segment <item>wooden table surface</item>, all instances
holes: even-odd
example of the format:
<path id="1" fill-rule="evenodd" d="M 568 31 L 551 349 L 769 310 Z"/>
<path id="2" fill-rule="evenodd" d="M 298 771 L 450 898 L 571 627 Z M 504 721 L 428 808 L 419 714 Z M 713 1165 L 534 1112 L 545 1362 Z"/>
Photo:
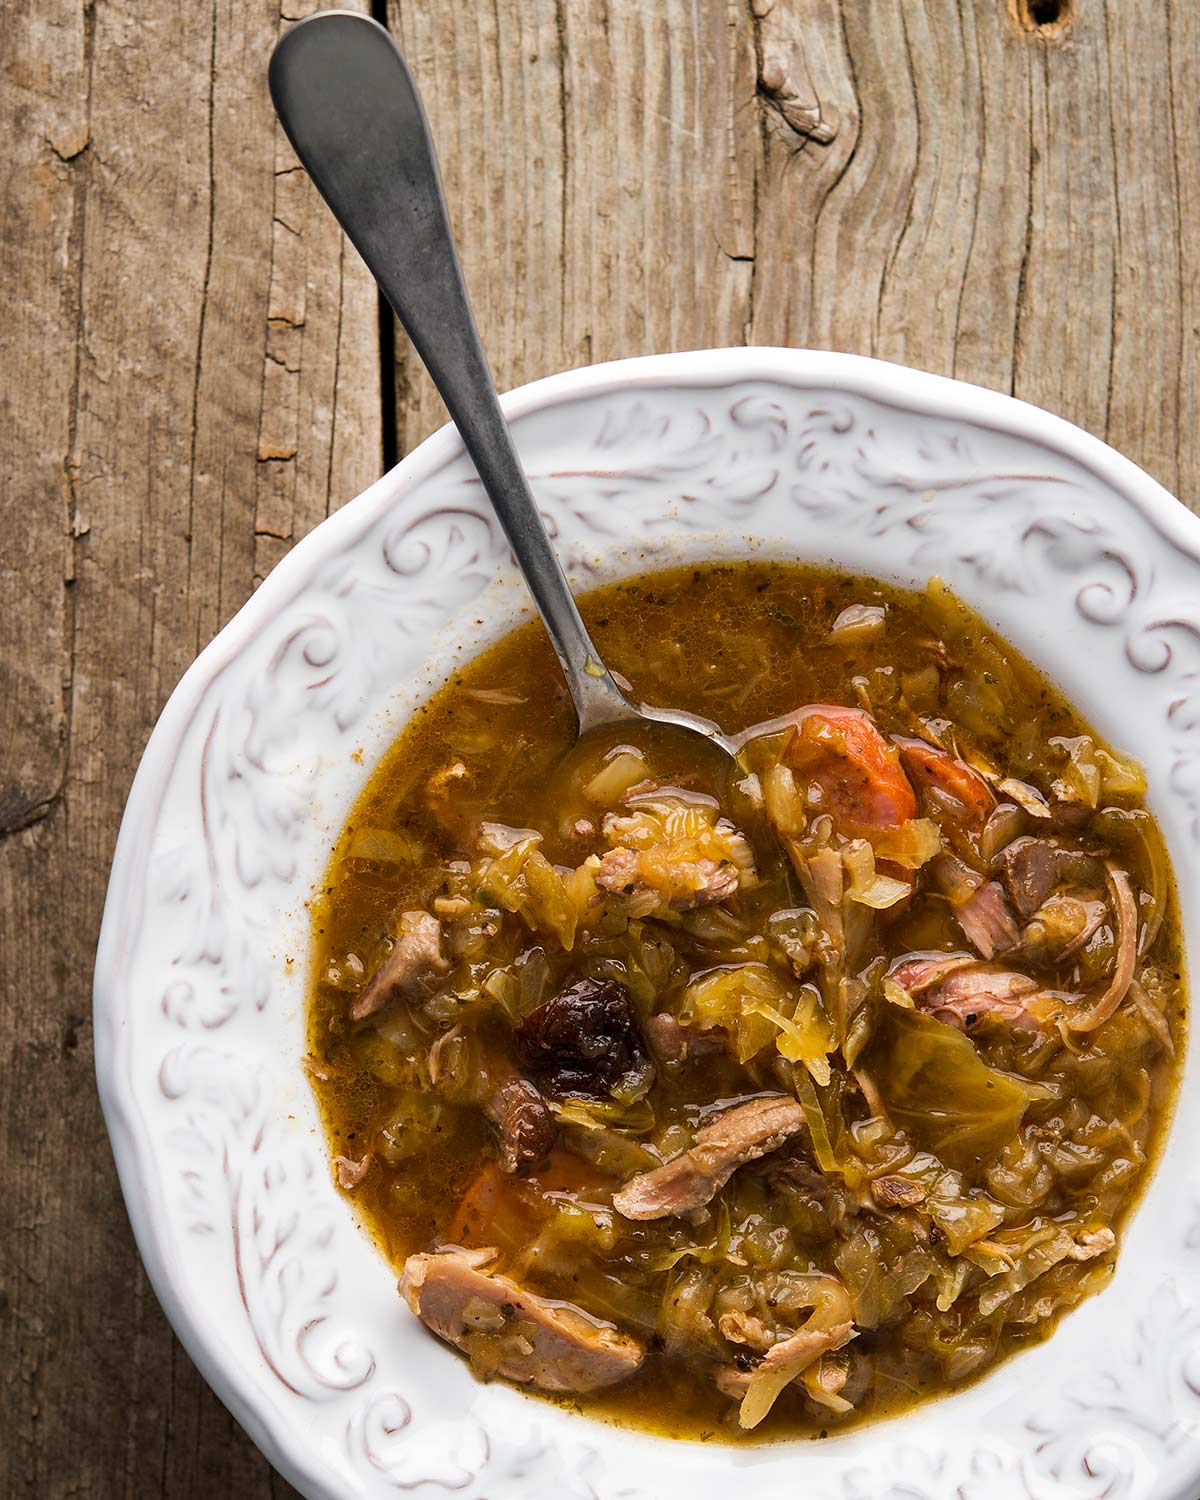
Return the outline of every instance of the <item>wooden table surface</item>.
<path id="1" fill-rule="evenodd" d="M 256 1498 L 290 1494 L 206 1388 L 173 1337 L 139 1269 L 93 1087 L 89 982 L 118 816 L 151 725 L 183 670 L 292 543 L 444 420 L 429 383 L 280 137 L 263 82 L 269 48 L 291 13 L 272 0 L 0 0 L 0 87 L 4 121 L 0 545 L 0 1139 L 0 1496 Z M 502 388 L 569 367 L 636 353 L 749 342 L 850 349 L 957 376 L 1040 403 L 1108 439 L 1193 506 L 1200 500 L 1200 7 L 1195 0 L 393 0 L 389 18 L 425 91 L 481 326 Z"/>

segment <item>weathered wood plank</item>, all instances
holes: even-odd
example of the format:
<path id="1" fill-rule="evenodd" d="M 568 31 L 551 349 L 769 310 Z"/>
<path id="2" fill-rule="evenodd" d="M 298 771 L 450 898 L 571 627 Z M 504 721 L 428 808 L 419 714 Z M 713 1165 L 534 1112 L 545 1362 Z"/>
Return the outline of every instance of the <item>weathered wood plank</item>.
<path id="1" fill-rule="evenodd" d="M 62 787 L 65 771 L 72 604 L 70 600 L 72 529 L 87 522 L 77 516 L 70 458 L 73 436 L 73 393 L 77 376 L 78 284 L 73 272 L 81 222 L 81 176 L 88 139 L 85 28 L 81 8 L 71 0 L 45 5 L 30 1 L 12 7 L 5 26 L 11 59 L 0 72 L 0 111 L 10 123 L 4 233 L 0 237 L 0 281 L 14 299 L 16 315 L 0 320 L 0 356 L 6 376 L 0 384 L 0 536 L 0 584 L 5 602 L 0 676 L 0 837 L 45 816 Z"/>
<path id="2" fill-rule="evenodd" d="M 746 335 L 751 282 L 753 167 L 757 128 L 752 31 L 742 0 L 615 6 L 601 0 L 501 0 L 495 7 L 406 0 L 391 10 L 391 22 L 419 81 L 432 122 L 469 285 L 502 389 L 562 368 L 658 349 L 741 343 Z M 400 331 L 397 346 L 398 429 L 402 452 L 446 420 L 439 401 Z"/>
<path id="3" fill-rule="evenodd" d="M 195 8 L 63 0 L 53 6 L 13 4 L 4 25 L 6 110 L 21 157 L 4 180 L 6 285 L 19 289 L 5 326 L 2 561 L 10 606 L 2 646 L 3 825 L 0 829 L 0 1008 L 4 1086 L 0 1147 L 7 1165 L 0 1217 L 0 1372 L 6 1412 L 0 1490 L 5 1496 L 282 1495 L 285 1491 L 179 1350 L 135 1260 L 91 1079 L 90 968 L 113 841 L 127 788 L 157 710 L 192 657 L 247 596 L 276 552 L 263 557 L 260 532 L 276 532 L 278 553 L 380 471 L 377 296 L 301 175 L 279 165 L 264 68 L 280 23 L 278 0 L 217 1 Z M 285 482 L 270 490 L 261 440 L 284 426 L 292 435 Z M 282 338 L 290 389 L 280 394 L 265 379 Z M 276 233 L 287 218 L 286 255 Z"/>
<path id="4" fill-rule="evenodd" d="M 65 1055 L 66 1021 L 57 998 L 66 967 L 58 957 L 55 932 L 63 870 L 51 861 L 64 836 L 74 620 L 73 553 L 78 491 L 73 470 L 75 400 L 81 359 L 78 268 L 88 144 L 88 31 L 82 7 L 70 0 L 9 5 L 4 20 L 5 54 L 0 72 L 0 115 L 7 124 L 0 268 L 10 307 L 0 326 L 0 580 L 6 605 L 0 636 L 0 1078 L 4 1079 L 0 1133 L 5 1189 L 0 1198 L 0 1408 L 5 1414 L 0 1493 L 47 1494 L 64 1470 L 47 1437 L 41 1409 L 56 1321 L 80 1318 L 81 1304 L 55 1283 L 52 1268 L 62 1216 L 48 1201 L 58 1191 L 48 1179 L 58 1172 L 69 1143 L 46 1105 L 71 1085 L 90 1093 L 86 1072 Z M 77 1019 L 87 980 L 81 975 L 73 1008 Z"/>
<path id="5" fill-rule="evenodd" d="M 1115 164 L 1104 17 L 1095 10 L 1074 32 L 1069 43 L 1036 43 L 1029 71 L 1032 138 L 1027 244 L 1016 330 L 1015 392 L 1104 435 L 1111 375 L 1113 316 L 1118 233 Z"/>
<path id="6" fill-rule="evenodd" d="M 1172 407 L 1174 418 L 1174 452 L 1177 478 L 1174 492 L 1194 510 L 1200 511 L 1200 425 L 1195 416 L 1200 393 L 1200 173 L 1200 127 L 1194 102 L 1200 97 L 1200 10 L 1188 0 L 1170 0 L 1165 10 L 1167 54 L 1155 76 L 1154 92 L 1160 108 L 1155 128 L 1161 128 L 1163 116 L 1162 85 L 1167 83 L 1166 113 L 1170 118 L 1173 141 L 1173 200 L 1177 206 L 1176 234 L 1179 252 L 1179 305 L 1176 313 L 1181 338 L 1178 376 L 1162 397 Z"/>
<path id="7" fill-rule="evenodd" d="M 1181 419 L 1181 385 L 1194 358 L 1180 305 L 1195 271 L 1182 216 L 1190 211 L 1200 141 L 1186 104 L 1195 81 L 1195 20 L 1189 7 L 1093 0 L 1060 7 L 1065 24 L 1038 27 L 1019 0 L 931 0 L 920 6 L 885 0 L 866 9 L 850 0 L 751 0 L 742 7 L 709 0 L 695 8 L 610 7 L 597 0 L 448 8 L 423 0 L 393 0 L 392 21 L 425 90 L 480 321 L 503 387 L 593 358 L 731 342 L 807 344 L 875 354 L 1014 392 L 1110 437 L 1170 486 L 1189 489 L 1177 457 L 1193 425 Z M 400 333 L 397 394 L 402 448 L 441 422 L 443 413 Z M 818 111 L 835 133 L 826 145 L 797 129 L 779 94 Z"/>
<path id="8" fill-rule="evenodd" d="M 1192 413 L 1181 411 L 1181 369 L 1187 344 L 1196 349 L 1195 305 L 1190 328 L 1185 322 L 1183 279 L 1185 264 L 1197 268 L 1196 242 L 1182 233 L 1184 192 L 1194 197 L 1195 155 L 1198 126 L 1195 95 L 1183 94 L 1185 114 L 1176 110 L 1172 72 L 1176 62 L 1170 20 L 1153 0 L 1107 6 L 1106 31 L 1116 226 L 1111 358 L 1105 436 L 1177 493 L 1185 487 L 1177 456 L 1185 425 L 1189 435 L 1196 429 Z M 1182 87 L 1196 88 L 1196 7 L 1185 7 L 1189 15 L 1179 17 L 1191 35 L 1192 79 Z M 1194 471 L 1187 476 L 1190 504 L 1200 501 Z"/>

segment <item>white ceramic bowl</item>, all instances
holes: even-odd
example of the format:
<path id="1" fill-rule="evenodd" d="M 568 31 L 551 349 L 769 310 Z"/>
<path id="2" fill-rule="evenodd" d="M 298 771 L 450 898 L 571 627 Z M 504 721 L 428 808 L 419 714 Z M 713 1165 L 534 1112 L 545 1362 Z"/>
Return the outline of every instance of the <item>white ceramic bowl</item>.
<path id="1" fill-rule="evenodd" d="M 1052 1338 L 959 1394 L 844 1437 L 747 1449 L 665 1442 L 572 1415 L 501 1385 L 483 1386 L 401 1308 L 393 1277 L 334 1188 L 313 1097 L 301 1069 L 308 945 L 305 904 L 353 798 L 413 707 L 443 680 L 456 653 L 473 653 L 526 613 L 525 595 L 455 431 L 445 428 L 296 547 L 183 677 L 152 736 L 128 802 L 111 878 L 95 977 L 96 1070 L 129 1212 L 150 1277 L 172 1323 L 205 1376 L 278 1470 L 311 1498 L 394 1496 L 420 1486 L 493 1500 L 719 1499 L 752 1484 L 757 1500 L 1193 1500 L 1200 1491 L 1200 1180 L 1194 1046 L 1166 1152 L 1126 1236 L 1114 1282 L 1066 1319 Z M 1107 737 L 1143 761 L 1180 884 L 1189 952 L 1196 951 L 1200 772 L 1200 523 L 1131 463 L 1072 426 L 1004 396 L 871 360 L 831 354 L 753 348 L 638 359 L 556 376 L 512 393 L 504 402 L 535 489 L 577 587 L 681 560 L 753 556 L 824 560 L 909 585 L 939 574 L 1056 680 Z"/>

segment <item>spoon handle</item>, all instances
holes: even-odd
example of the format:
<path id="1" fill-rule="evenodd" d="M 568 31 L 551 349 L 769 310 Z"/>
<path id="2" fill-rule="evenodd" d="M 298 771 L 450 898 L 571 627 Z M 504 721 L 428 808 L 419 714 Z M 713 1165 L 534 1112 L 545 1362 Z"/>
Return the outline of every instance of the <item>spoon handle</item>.
<path id="1" fill-rule="evenodd" d="M 315 14 L 293 26 L 277 43 L 268 70 L 274 107 L 300 160 L 400 318 L 448 408 L 493 505 L 558 656 L 578 715 L 580 732 L 635 716 L 590 639 L 548 536 L 504 419 L 468 298 L 441 185 L 433 143 L 419 94 L 403 57 L 384 28 L 366 16 L 341 10 Z"/>

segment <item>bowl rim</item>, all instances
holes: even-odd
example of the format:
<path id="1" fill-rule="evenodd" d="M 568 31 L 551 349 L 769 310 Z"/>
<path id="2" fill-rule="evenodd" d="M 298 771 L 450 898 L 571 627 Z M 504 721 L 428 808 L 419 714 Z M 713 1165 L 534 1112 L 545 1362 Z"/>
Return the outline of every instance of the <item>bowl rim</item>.
<path id="1" fill-rule="evenodd" d="M 122 977 L 129 957 L 124 913 L 139 902 L 137 877 L 149 853 L 143 815 L 160 804 L 189 724 L 209 686 L 283 606 L 303 588 L 325 556 L 352 545 L 386 510 L 465 451 L 456 428 L 448 422 L 298 542 L 190 665 L 170 695 L 150 735 L 129 792 L 113 855 L 93 976 L 94 1055 L 97 1086 L 131 1228 L 151 1285 L 176 1335 L 209 1385 L 274 1467 L 303 1494 L 331 1493 L 309 1450 L 294 1443 L 285 1418 L 224 1359 L 221 1340 L 212 1327 L 206 1328 L 181 1294 L 163 1219 L 155 1210 L 156 1185 L 139 1136 L 136 1100 L 119 1067 L 121 1038 L 132 1025 Z M 770 346 L 741 346 L 630 357 L 553 374 L 506 392 L 500 401 L 509 422 L 581 398 L 642 387 L 717 388 L 759 380 L 801 389 L 817 387 L 843 391 L 904 411 L 952 418 L 1037 443 L 1077 462 L 1131 504 L 1168 543 L 1189 559 L 1200 563 L 1200 519 L 1149 474 L 1103 441 L 1068 421 L 1009 394 L 864 355 Z"/>

